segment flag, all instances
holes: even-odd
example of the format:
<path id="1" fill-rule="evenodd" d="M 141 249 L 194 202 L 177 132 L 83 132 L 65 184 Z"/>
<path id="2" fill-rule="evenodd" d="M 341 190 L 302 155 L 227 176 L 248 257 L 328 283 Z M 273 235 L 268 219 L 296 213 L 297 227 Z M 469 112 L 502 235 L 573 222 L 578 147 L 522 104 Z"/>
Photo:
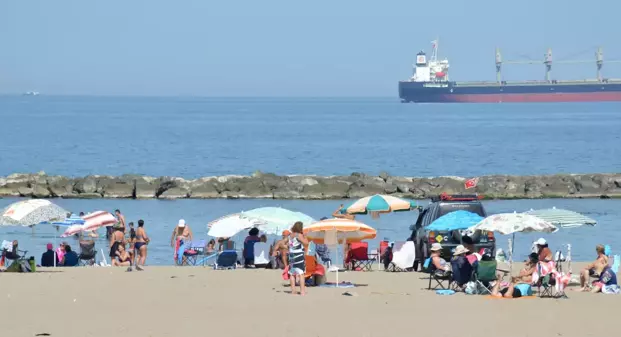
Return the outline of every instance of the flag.
<path id="1" fill-rule="evenodd" d="M 467 189 L 476 188 L 479 178 L 477 177 L 478 178 L 473 178 L 466 180 L 464 184 L 466 190 Z"/>

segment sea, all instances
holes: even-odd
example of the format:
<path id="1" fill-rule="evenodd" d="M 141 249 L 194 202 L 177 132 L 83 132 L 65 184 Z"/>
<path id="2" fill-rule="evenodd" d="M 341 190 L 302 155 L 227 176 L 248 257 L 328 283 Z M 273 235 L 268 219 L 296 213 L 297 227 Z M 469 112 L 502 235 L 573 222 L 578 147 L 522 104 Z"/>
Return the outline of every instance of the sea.
<path id="1" fill-rule="evenodd" d="M 281 174 L 350 175 L 353 171 L 376 175 L 383 171 L 392 175 L 419 176 L 455 175 L 469 177 L 491 174 L 537 174 L 618 172 L 621 165 L 621 103 L 469 104 L 402 104 L 395 98 L 226 98 L 174 97 L 81 97 L 41 96 L 0 96 L 0 176 L 21 172 L 82 176 L 92 174 L 138 174 L 192 178 L 231 174 L 251 174 L 257 170 Z M 191 226 L 197 238 L 207 238 L 207 222 L 224 215 L 263 206 L 280 206 L 319 218 L 329 215 L 341 204 L 352 200 L 307 201 L 293 200 L 52 200 L 72 212 L 121 209 L 128 221 L 145 220 L 145 227 L 151 239 L 147 264 L 153 265 L 173 265 L 170 236 L 177 221 L 182 218 Z M 608 244 L 617 252 L 621 244 L 621 200 L 577 199 L 484 201 L 489 214 L 553 207 L 569 209 L 583 213 L 599 221 L 595 227 L 566 229 L 545 236 L 553 250 L 571 248 L 573 260 L 591 260 L 597 243 Z M 20 246 L 38 259 L 48 242 L 60 243 L 59 233 L 52 227 L 36 226 L 32 228 L 0 227 L 0 240 L 19 240 Z M 408 237 L 418 212 L 382 215 L 378 220 L 362 215 L 358 219 L 377 229 L 379 234 L 370 244 L 373 249 L 379 240 L 402 241 Z M 525 257 L 538 234 L 519 234 L 515 236 L 516 260 Z M 506 250 L 508 237 L 498 236 L 498 246 Z M 14 198 L 0 199 L 0 208 L 18 200 Z M 106 240 L 99 239 L 96 246 L 105 250 Z M 418 200 L 422 206 L 429 200 Z"/>

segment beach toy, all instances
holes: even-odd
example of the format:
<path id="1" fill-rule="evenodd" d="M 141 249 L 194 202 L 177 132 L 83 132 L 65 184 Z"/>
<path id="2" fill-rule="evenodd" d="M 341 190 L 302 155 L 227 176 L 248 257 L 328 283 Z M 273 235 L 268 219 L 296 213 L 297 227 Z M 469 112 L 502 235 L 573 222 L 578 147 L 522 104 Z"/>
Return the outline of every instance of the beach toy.
<path id="1" fill-rule="evenodd" d="M 438 295 L 454 295 L 456 291 L 447 289 L 443 289 L 441 290 L 437 290 L 436 293 Z"/>

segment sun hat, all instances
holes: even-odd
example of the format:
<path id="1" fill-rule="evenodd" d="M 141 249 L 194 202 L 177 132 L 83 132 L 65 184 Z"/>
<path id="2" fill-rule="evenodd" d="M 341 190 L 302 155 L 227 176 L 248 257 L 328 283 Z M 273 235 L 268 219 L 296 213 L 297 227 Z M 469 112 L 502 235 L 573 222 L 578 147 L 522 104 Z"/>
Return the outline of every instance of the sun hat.
<path id="1" fill-rule="evenodd" d="M 178 223 L 178 227 L 185 227 L 186 224 L 184 219 L 180 219 Z"/>
<path id="2" fill-rule="evenodd" d="M 544 238 L 539 238 L 536 242 L 535 241 L 536 245 L 538 245 L 542 246 L 547 244 L 547 242 Z"/>
<path id="3" fill-rule="evenodd" d="M 433 243 L 430 249 L 430 251 L 437 251 L 442 250 L 442 245 L 439 243 Z"/>
<path id="4" fill-rule="evenodd" d="M 468 248 L 467 250 L 463 245 L 458 245 L 455 250 L 453 255 L 456 256 L 469 252 Z"/>

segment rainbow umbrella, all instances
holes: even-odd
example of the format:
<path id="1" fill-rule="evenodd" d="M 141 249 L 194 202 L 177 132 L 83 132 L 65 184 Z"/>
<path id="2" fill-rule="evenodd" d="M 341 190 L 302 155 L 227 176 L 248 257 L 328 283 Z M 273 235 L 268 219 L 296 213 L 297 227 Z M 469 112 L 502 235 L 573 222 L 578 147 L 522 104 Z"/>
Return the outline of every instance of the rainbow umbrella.
<path id="1" fill-rule="evenodd" d="M 340 212 L 343 214 L 362 214 L 375 213 L 377 214 L 404 211 L 409 211 L 417 208 L 417 204 L 413 201 L 392 196 L 376 194 L 375 195 L 362 198 L 343 208 Z"/>

